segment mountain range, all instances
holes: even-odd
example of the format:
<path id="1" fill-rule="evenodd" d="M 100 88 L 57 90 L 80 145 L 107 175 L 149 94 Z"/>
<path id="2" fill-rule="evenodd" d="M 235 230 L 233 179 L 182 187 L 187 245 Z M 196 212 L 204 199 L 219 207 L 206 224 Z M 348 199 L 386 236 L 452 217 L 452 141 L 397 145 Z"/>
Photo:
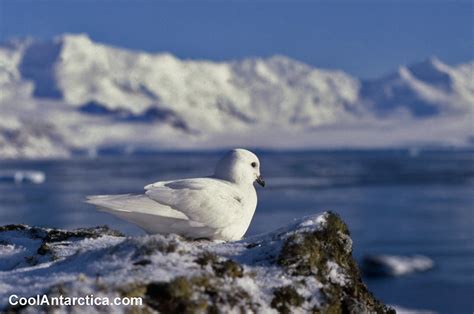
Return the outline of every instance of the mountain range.
<path id="1" fill-rule="evenodd" d="M 182 60 L 168 53 L 150 53 L 119 48 L 95 42 L 83 34 L 65 34 L 51 40 L 13 39 L 0 46 L 0 158 L 39 158 L 62 157 L 85 153 L 91 155 L 112 149 L 121 152 L 157 150 L 212 149 L 239 146 L 280 149 L 408 147 L 417 146 L 469 146 L 473 144 L 474 83 L 474 62 L 451 66 L 434 57 L 408 66 L 401 66 L 394 72 L 377 79 L 362 80 L 341 71 L 319 69 L 284 56 L 217 62 L 205 60 Z"/>

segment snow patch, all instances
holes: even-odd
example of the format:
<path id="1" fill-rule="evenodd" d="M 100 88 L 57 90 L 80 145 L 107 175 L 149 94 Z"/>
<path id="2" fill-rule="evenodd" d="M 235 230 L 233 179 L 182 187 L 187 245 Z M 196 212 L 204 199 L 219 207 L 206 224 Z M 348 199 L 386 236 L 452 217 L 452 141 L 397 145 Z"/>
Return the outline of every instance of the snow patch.
<path id="1" fill-rule="evenodd" d="M 329 272 L 329 278 L 332 282 L 342 286 L 346 285 L 348 281 L 342 270 L 339 266 L 339 265 L 332 261 L 327 261 L 327 265 Z"/>

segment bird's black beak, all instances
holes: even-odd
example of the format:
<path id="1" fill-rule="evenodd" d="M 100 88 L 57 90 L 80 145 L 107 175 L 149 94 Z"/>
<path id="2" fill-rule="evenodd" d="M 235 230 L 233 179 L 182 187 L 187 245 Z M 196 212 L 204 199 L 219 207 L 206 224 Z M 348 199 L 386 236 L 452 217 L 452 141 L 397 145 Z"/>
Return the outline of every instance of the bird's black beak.
<path id="1" fill-rule="evenodd" d="M 262 176 L 261 175 L 257 177 L 256 182 L 263 187 L 265 186 L 265 182 Z"/>

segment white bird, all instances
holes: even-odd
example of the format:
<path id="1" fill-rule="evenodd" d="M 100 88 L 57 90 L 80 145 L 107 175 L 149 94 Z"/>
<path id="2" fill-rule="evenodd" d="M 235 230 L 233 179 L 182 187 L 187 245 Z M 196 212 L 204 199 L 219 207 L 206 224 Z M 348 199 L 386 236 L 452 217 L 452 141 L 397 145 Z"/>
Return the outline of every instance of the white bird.
<path id="1" fill-rule="evenodd" d="M 140 227 L 150 234 L 166 234 L 175 233 L 191 239 L 206 238 L 212 240 L 232 241 L 241 239 L 249 227 L 257 205 L 257 195 L 254 185 L 254 181 L 264 187 L 265 183 L 260 173 L 260 163 L 258 157 L 253 153 L 244 149 L 235 149 L 225 154 L 216 166 L 214 175 L 207 177 L 158 182 L 145 186 L 145 194 L 137 195 L 128 194 L 114 195 L 96 195 L 87 197 L 87 202 L 96 205 L 98 209 L 115 215 Z"/>

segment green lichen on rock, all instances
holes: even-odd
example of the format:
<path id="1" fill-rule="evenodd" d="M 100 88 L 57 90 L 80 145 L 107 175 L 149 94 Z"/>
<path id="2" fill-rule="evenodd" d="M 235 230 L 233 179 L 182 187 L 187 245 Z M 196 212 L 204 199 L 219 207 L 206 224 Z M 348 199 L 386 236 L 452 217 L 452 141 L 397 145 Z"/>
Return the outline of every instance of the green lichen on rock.
<path id="1" fill-rule="evenodd" d="M 285 242 L 278 258 L 278 264 L 287 269 L 292 275 L 299 276 L 304 276 L 315 275 L 322 282 L 327 281 L 327 261 L 334 261 L 345 269 L 349 269 L 356 264 L 351 257 L 351 249 L 348 249 L 349 233 L 348 229 L 344 222 L 334 213 L 328 213 L 325 215 L 326 221 L 324 227 L 311 232 L 304 232 L 291 235 Z"/>
<path id="2" fill-rule="evenodd" d="M 21 231 L 27 229 L 27 227 L 26 225 L 18 224 L 12 224 L 8 225 L 0 226 L 0 232 L 11 231 Z"/>
<path id="3" fill-rule="evenodd" d="M 252 303 L 250 295 L 244 290 L 234 285 L 229 289 L 225 287 L 224 279 L 210 275 L 201 275 L 203 276 L 185 277 L 178 277 L 169 282 L 155 282 L 149 283 L 146 287 L 146 291 L 144 296 L 146 304 L 152 308 L 162 313 L 223 313 L 225 308 L 246 312 L 252 309 L 256 309 L 257 305 Z"/>
<path id="4" fill-rule="evenodd" d="M 27 238 L 41 240 L 40 244 L 36 252 L 37 256 L 30 256 L 25 258 L 29 265 L 35 265 L 37 262 L 39 257 L 49 255 L 54 260 L 58 259 L 55 253 L 56 246 L 67 246 L 69 241 L 76 239 L 77 240 L 82 240 L 87 238 L 91 239 L 95 239 L 106 235 L 120 237 L 125 237 L 121 232 L 111 229 L 107 226 L 99 226 L 91 228 L 80 228 L 72 230 L 48 229 L 37 227 L 32 227 L 21 224 L 9 224 L 11 225 L 0 226 L 0 234 L 4 232 L 22 232 Z"/>
<path id="5" fill-rule="evenodd" d="M 74 239 L 95 239 L 105 235 L 119 237 L 125 237 L 121 232 L 111 229 L 107 226 L 99 226 L 92 228 L 80 228 L 69 231 L 67 230 L 61 230 L 57 229 L 47 230 L 46 234 L 39 236 L 35 233 L 36 236 L 42 239 L 42 243 L 38 249 L 37 252 L 38 255 L 44 255 L 49 254 L 55 259 L 57 258 L 54 250 L 54 246 L 60 242 L 70 241 Z M 34 232 L 35 228 L 29 229 L 30 233 Z"/>
<path id="6" fill-rule="evenodd" d="M 138 247 L 136 251 L 135 256 L 149 256 L 157 252 L 160 252 L 164 254 L 175 253 L 178 249 L 178 245 L 177 241 L 166 241 L 162 239 L 150 239 L 152 240 L 146 242 Z"/>
<path id="7" fill-rule="evenodd" d="M 97 238 L 106 235 L 120 237 L 125 236 L 121 232 L 111 229 L 107 226 L 103 225 L 105 226 L 101 226 L 90 228 L 80 228 L 69 231 L 65 230 L 59 230 L 55 229 L 53 230 L 49 230 L 44 240 L 47 243 L 59 242 L 68 240 L 72 238 L 77 238 L 81 239 L 88 238 Z"/>
<path id="8" fill-rule="evenodd" d="M 220 262 L 214 265 L 213 268 L 217 276 L 222 277 L 226 276 L 229 277 L 235 278 L 239 278 L 243 277 L 243 267 L 239 264 L 231 260 L 225 260 L 227 261 Z"/>
<path id="9" fill-rule="evenodd" d="M 20 232 L 24 233 L 31 239 L 41 239 L 45 238 L 48 232 L 44 229 L 39 227 L 32 227 L 22 224 L 12 224 L 8 225 L 0 226 L 0 234 L 4 232 Z"/>
<path id="10" fill-rule="evenodd" d="M 297 291 L 293 286 L 289 285 L 277 288 L 273 291 L 273 298 L 270 305 L 281 313 L 287 314 L 292 313 L 292 307 L 299 307 L 304 303 L 304 299 Z"/>
<path id="11" fill-rule="evenodd" d="M 197 264 L 203 267 L 208 265 L 212 265 L 218 262 L 219 260 L 219 256 L 218 258 L 217 254 L 210 252 L 206 251 L 202 253 L 201 253 L 195 261 Z"/>
<path id="12" fill-rule="evenodd" d="M 41 238 L 44 242 L 48 243 L 65 241 L 74 238 L 84 239 L 85 238 L 97 238 L 106 235 L 123 237 L 124 236 L 121 232 L 111 229 L 107 225 L 90 228 L 80 228 L 72 230 L 49 229 L 45 229 L 37 227 L 31 227 L 26 225 L 20 224 L 11 224 L 9 225 L 0 226 L 0 232 L 15 231 L 19 231 L 26 232 L 30 238 Z"/>
<path id="13" fill-rule="evenodd" d="M 359 270 L 352 256 L 349 230 L 344 222 L 335 213 L 329 212 L 325 214 L 325 222 L 323 226 L 311 232 L 294 233 L 284 243 L 277 262 L 292 276 L 313 276 L 323 284 L 322 292 L 326 300 L 326 305 L 320 309 L 315 307 L 314 311 L 320 310 L 325 313 L 343 313 L 366 312 L 389 313 L 394 311 L 375 299 L 362 282 Z M 332 281 L 329 273 L 328 262 L 334 262 L 339 268 L 345 279 L 344 285 Z"/>
<path id="14" fill-rule="evenodd" d="M 203 300 L 193 298 L 193 285 L 190 279 L 183 277 L 179 277 L 169 282 L 156 282 L 146 285 L 145 298 L 146 303 L 153 308 L 163 313 L 192 313 L 207 309 L 207 302 L 201 301 Z"/>
<path id="15" fill-rule="evenodd" d="M 166 282 L 151 282 L 145 285 L 132 285 L 126 288 L 121 289 L 121 296 L 143 296 L 146 307 L 162 313 L 224 313 L 224 308 L 235 310 L 242 313 L 257 309 L 259 305 L 252 301 L 252 297 L 246 291 L 235 284 L 235 280 L 244 276 L 243 267 L 239 264 L 232 260 L 223 258 L 211 252 L 205 251 L 198 255 L 194 262 L 201 267 L 203 271 L 201 274 L 188 277 L 180 276 Z"/>
<path id="16" fill-rule="evenodd" d="M 52 250 L 49 244 L 47 243 L 42 243 L 40 247 L 38 248 L 37 253 L 37 254 L 41 255 L 52 254 Z"/>
<path id="17" fill-rule="evenodd" d="M 219 257 L 214 253 L 209 252 L 205 252 L 199 256 L 195 261 L 195 262 L 203 267 L 210 265 L 215 273 L 218 277 L 222 277 L 241 278 L 244 274 L 243 267 L 239 264 L 232 260 L 228 259 L 223 260 L 223 259 Z"/>

